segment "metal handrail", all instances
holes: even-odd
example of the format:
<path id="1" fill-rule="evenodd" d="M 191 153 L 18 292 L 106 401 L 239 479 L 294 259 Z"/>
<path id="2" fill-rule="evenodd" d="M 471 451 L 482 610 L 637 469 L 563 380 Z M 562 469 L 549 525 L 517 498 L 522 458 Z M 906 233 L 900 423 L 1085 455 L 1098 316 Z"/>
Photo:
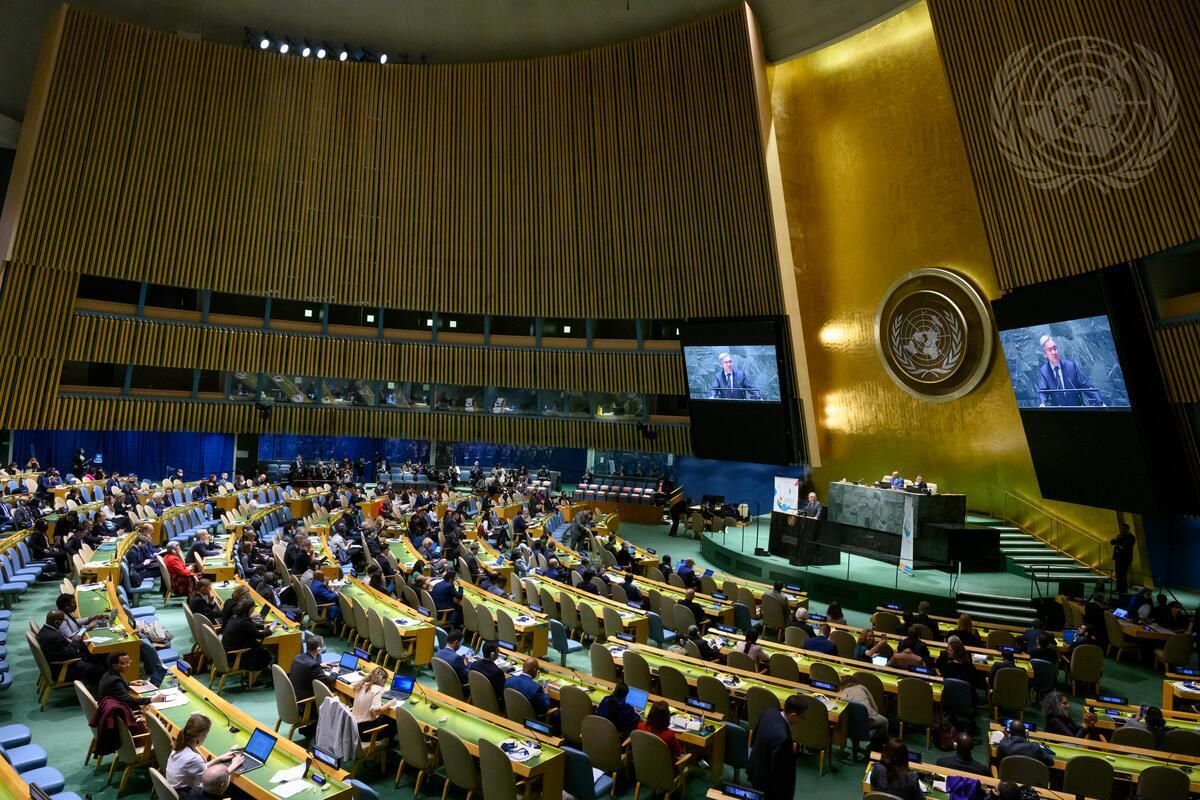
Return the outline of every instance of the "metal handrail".
<path id="1" fill-rule="evenodd" d="M 1103 565 L 1103 548 L 1107 545 L 1107 541 L 1065 520 L 1015 492 L 1006 489 L 1004 509 L 1001 517 L 1037 537 L 1058 552 L 1091 569 L 1106 576 L 1110 576 L 1113 570 Z M 1033 525 L 1021 524 L 1016 515 L 1010 512 L 1009 505 L 1010 499 L 1048 521 L 1044 536 Z M 1096 544 L 1095 553 L 1082 556 L 1066 549 L 1064 545 L 1079 541 L 1079 537 Z M 1067 536 L 1068 531 L 1076 536 Z"/>

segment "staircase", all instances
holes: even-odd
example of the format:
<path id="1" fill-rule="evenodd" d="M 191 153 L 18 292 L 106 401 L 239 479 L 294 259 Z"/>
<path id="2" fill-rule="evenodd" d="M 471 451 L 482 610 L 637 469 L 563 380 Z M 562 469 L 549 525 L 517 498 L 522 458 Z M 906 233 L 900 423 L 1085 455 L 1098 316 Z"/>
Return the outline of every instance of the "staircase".
<path id="1" fill-rule="evenodd" d="M 974 621 L 983 623 L 987 622 L 1026 626 L 1035 619 L 1037 615 L 1030 598 L 991 594 L 963 592 L 958 592 L 956 600 L 957 613 L 970 615 Z"/>

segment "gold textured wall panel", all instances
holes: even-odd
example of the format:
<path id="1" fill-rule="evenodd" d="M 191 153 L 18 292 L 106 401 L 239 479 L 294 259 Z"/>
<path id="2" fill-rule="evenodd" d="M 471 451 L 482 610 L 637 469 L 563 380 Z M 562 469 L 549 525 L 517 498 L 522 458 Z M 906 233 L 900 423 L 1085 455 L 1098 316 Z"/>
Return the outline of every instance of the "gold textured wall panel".
<path id="1" fill-rule="evenodd" d="M 924 402 L 900 390 L 885 373 L 873 342 L 874 314 L 889 287 L 904 274 L 922 267 L 946 267 L 966 275 L 991 299 L 1000 293 L 962 142 L 926 5 L 922 3 L 842 42 L 772 69 L 772 101 L 810 373 L 820 429 L 822 465 L 813 475 L 823 500 L 830 480 L 874 480 L 896 468 L 909 477 L 919 472 L 942 491 L 965 492 L 969 508 L 1014 513 L 1010 491 L 1035 501 L 1091 533 L 1069 543 L 1070 552 L 1095 562 L 1100 538 L 1115 534 L 1114 513 L 1042 500 L 1004 363 L 997 354 L 981 386 L 961 399 L 939 404 Z"/>
<path id="2" fill-rule="evenodd" d="M 393 308 L 539 316 L 654 318 L 780 313 L 780 290 L 762 158 L 745 15 L 738 9 L 645 39 L 568 55 L 490 64 L 424 65 L 337 63 L 183 39 L 70 9 L 66 16 L 44 113 L 10 260 L 75 271 L 222 291 Z"/>
<path id="3" fill-rule="evenodd" d="M 98 360 L 98 354 L 120 353 L 120 360 L 140 365 L 355 379 L 500 386 L 512 388 L 686 395 L 682 356 L 676 353 L 566 351 L 433 345 L 354 338 L 333 338 L 259 330 L 220 328 L 147 320 L 123 319 L 90 314 L 75 314 L 65 354 L 67 360 L 83 361 Z"/>
<path id="4" fill-rule="evenodd" d="M 1200 237 L 1200 106 L 1195 87 L 1200 84 L 1200 4 L 1192 0 L 929 0 L 929 7 L 959 118 L 1000 285 L 1005 289 L 1077 274 L 1146 256 Z M 1062 101 L 1061 111 L 1100 129 L 1113 128 L 1118 136 L 1116 147 L 1129 147 L 1138 157 L 1127 162 L 1116 157 L 1120 150 L 1097 151 L 1095 170 L 1114 175 L 1114 164 L 1145 164 L 1161 139 L 1167 142 L 1165 154 L 1146 175 L 1117 188 L 1084 183 L 1065 190 L 1037 188 L 1006 159 L 993 125 L 1000 118 L 999 130 L 1009 130 L 1008 116 L 993 116 L 992 96 L 1008 97 L 1021 71 L 1004 72 L 1008 58 L 1028 45 L 1033 57 L 1056 42 L 1086 35 L 1114 43 L 1131 57 L 1113 67 L 1114 97 L 1069 97 L 1084 71 L 1081 58 L 1054 57 L 1063 89 L 1054 95 Z M 1110 124 L 1109 113 L 1135 113 L 1118 105 L 1128 100 L 1147 101 L 1126 95 L 1120 71 L 1143 69 L 1141 46 L 1156 54 L 1173 77 L 1173 94 L 1157 67 L 1149 74 L 1154 90 L 1147 93 L 1162 124 L 1156 132 L 1126 143 L 1120 127 Z M 1106 56 L 1105 46 L 1094 48 L 1096 61 Z M 1019 162 L 1040 164 L 1021 153 Z M 1168 138 L 1170 118 L 1177 127 Z"/>
<path id="5" fill-rule="evenodd" d="M 1178 403 L 1200 403 L 1200 321 L 1188 320 L 1162 326 L 1155 331 L 1155 345 L 1171 401 Z"/>

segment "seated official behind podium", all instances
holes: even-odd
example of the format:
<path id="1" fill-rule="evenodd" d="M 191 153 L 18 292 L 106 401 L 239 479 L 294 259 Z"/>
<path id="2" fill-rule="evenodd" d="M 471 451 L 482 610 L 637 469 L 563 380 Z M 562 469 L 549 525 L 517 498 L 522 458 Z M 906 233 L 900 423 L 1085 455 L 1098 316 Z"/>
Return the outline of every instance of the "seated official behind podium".
<path id="1" fill-rule="evenodd" d="M 893 489 L 905 489 L 905 481 L 898 471 L 893 471 L 889 480 L 889 486 Z"/>
<path id="2" fill-rule="evenodd" d="M 710 385 L 710 399 L 737 400 L 744 400 L 748 399 L 757 400 L 761 399 L 761 395 L 743 370 L 735 369 L 732 356 L 725 351 L 718 356 L 720 368 L 714 376 Z"/>

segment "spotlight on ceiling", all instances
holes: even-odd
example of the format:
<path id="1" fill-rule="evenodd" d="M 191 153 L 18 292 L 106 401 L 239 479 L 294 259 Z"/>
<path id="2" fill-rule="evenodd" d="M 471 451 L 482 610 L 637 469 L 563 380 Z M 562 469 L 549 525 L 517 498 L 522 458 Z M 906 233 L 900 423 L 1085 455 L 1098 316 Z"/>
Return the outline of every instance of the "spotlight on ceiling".
<path id="1" fill-rule="evenodd" d="M 260 36 L 258 44 L 260 50 L 266 50 L 270 48 L 271 44 L 271 39 L 270 34 L 271 33 L 267 32 Z"/>
<path id="2" fill-rule="evenodd" d="M 379 64 L 386 64 L 388 61 L 388 55 L 385 53 L 381 53 L 379 56 Z"/>
<path id="3" fill-rule="evenodd" d="M 326 58 L 328 49 L 330 49 L 328 43 L 323 43 L 318 45 L 316 49 L 316 57 L 322 60 Z"/>
<path id="4" fill-rule="evenodd" d="M 282 39 L 278 44 L 278 52 L 281 54 L 287 54 L 290 49 L 290 42 L 286 39 Z"/>
<path id="5" fill-rule="evenodd" d="M 343 45 L 338 54 L 338 61 L 344 62 L 348 60 L 350 56 L 350 51 L 348 45 Z"/>
<path id="6" fill-rule="evenodd" d="M 313 52 L 313 49 L 309 43 L 305 41 L 302 47 L 300 52 L 302 57 L 307 58 L 311 56 Z"/>

